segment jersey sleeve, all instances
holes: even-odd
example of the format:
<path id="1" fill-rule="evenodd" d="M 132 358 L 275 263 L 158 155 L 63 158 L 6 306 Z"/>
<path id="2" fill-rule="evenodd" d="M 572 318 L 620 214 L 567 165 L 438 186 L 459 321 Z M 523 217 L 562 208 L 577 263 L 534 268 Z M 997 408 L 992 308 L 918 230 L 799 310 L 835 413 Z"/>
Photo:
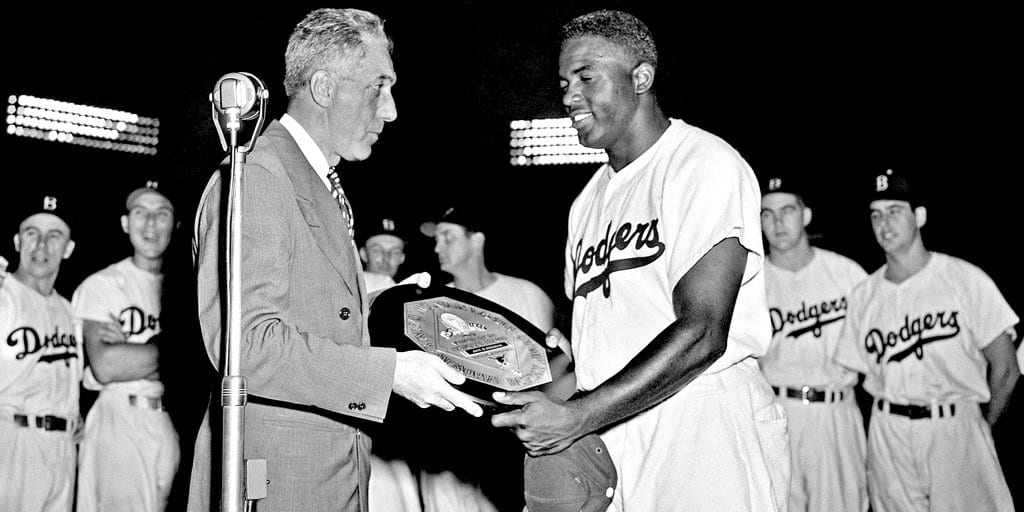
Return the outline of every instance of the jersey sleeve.
<path id="1" fill-rule="evenodd" d="M 111 301 L 113 297 L 118 296 L 117 287 L 113 279 L 107 276 L 94 274 L 86 279 L 75 291 L 72 297 L 72 314 L 78 320 L 115 321 L 114 315 L 118 309 Z"/>
<path id="2" fill-rule="evenodd" d="M 1010 333 L 1015 341 L 1017 332 L 1013 329 L 1019 321 L 1019 317 L 1015 313 L 1002 294 L 993 280 L 981 269 L 971 264 L 965 264 L 967 269 L 964 273 L 967 277 L 964 284 L 966 288 L 963 295 L 965 305 L 971 313 L 972 320 L 968 325 L 973 343 L 980 349 L 984 349 L 993 341 L 1004 333 Z"/>
<path id="3" fill-rule="evenodd" d="M 857 292 L 850 294 L 846 318 L 841 329 L 832 357 L 833 361 L 839 365 L 863 374 L 867 374 L 868 368 L 865 353 L 861 350 L 860 341 L 863 337 L 861 333 L 860 320 L 857 304 Z"/>
<path id="4" fill-rule="evenodd" d="M 748 259 L 742 282 L 746 282 L 762 269 L 764 252 L 759 221 L 760 195 L 753 172 L 740 156 L 723 142 L 704 144 L 666 175 L 661 216 L 665 224 L 663 228 L 668 240 L 675 240 L 668 247 L 670 283 L 677 283 L 695 263 L 717 244 L 727 238 L 735 237 L 754 257 Z"/>

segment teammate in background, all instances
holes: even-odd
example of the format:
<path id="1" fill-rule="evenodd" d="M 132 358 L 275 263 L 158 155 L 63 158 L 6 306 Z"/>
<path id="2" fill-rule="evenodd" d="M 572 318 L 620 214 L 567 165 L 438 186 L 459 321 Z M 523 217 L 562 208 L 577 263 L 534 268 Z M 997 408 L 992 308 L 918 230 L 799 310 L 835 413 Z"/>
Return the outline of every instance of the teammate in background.
<path id="1" fill-rule="evenodd" d="M 490 271 L 485 263 L 486 215 L 481 205 L 476 205 L 470 200 L 463 200 L 449 207 L 435 220 L 421 224 L 421 233 L 435 240 L 435 250 L 442 271 L 449 273 L 454 277 L 452 287 L 473 293 L 505 307 L 521 316 L 545 332 L 553 327 L 554 317 L 554 307 L 552 301 L 542 289 L 530 281 Z"/>
<path id="2" fill-rule="evenodd" d="M 180 457 L 179 440 L 168 414 L 163 407 L 164 385 L 160 382 L 158 362 L 159 347 L 155 337 L 160 334 L 162 271 L 164 254 L 170 242 L 175 220 L 174 208 L 170 200 L 155 188 L 147 186 L 133 190 L 126 198 L 126 213 L 120 217 L 121 226 L 131 242 L 133 254 L 88 277 L 75 291 L 72 302 L 76 319 L 82 322 L 84 343 L 89 362 L 83 383 L 86 388 L 99 391 L 99 395 L 87 416 L 81 449 L 77 511 L 125 510 L 155 512 L 164 510 Z"/>
<path id="3" fill-rule="evenodd" d="M 649 29 L 633 15 L 618 11 L 599 11 L 577 17 L 562 27 L 559 72 L 563 103 L 583 146 L 605 149 L 610 162 L 598 169 L 570 208 L 566 252 L 566 294 L 573 302 L 572 344 L 579 395 L 565 402 L 537 392 L 495 393 L 495 400 L 523 408 L 491 417 L 494 425 L 513 428 L 531 456 L 559 453 L 587 433 L 599 432 L 619 475 L 612 501 L 613 510 L 773 510 L 785 508 L 789 465 L 785 412 L 776 402 L 754 359 L 765 354 L 771 338 L 764 286 L 763 245 L 758 217 L 760 195 L 755 175 L 740 155 L 720 138 L 663 114 L 655 95 L 658 54 Z"/>
<path id="4" fill-rule="evenodd" d="M 369 228 L 360 227 L 360 231 L 357 235 L 364 240 L 358 252 L 363 262 L 367 293 L 371 294 L 395 285 L 394 278 L 400 266 L 405 260 L 405 236 L 394 219 L 390 217 L 371 218 L 368 223 L 360 224 Z"/>
<path id="5" fill-rule="evenodd" d="M 856 262 L 833 252 L 811 246 L 806 229 L 812 219 L 812 210 L 805 204 L 803 191 L 794 177 L 772 177 L 762 183 L 761 226 L 770 249 L 765 266 L 765 276 L 773 338 L 767 355 L 760 359 L 761 369 L 787 413 L 790 440 L 792 469 L 789 493 L 789 512 L 822 510 L 862 512 L 868 508 L 865 468 L 865 437 L 862 417 L 853 393 L 857 373 L 833 363 L 832 359 L 848 305 L 848 293 L 868 275 Z"/>
<path id="6" fill-rule="evenodd" d="M 977 267 L 961 259 L 925 249 L 921 230 L 928 218 L 922 199 L 906 177 L 888 172 L 874 177 L 874 188 L 870 203 L 870 218 L 876 241 L 885 253 L 886 263 L 851 292 L 846 323 L 835 357 L 838 363 L 865 374 L 864 388 L 875 398 L 868 436 L 868 489 L 874 512 L 944 510 L 1013 511 L 1013 503 L 997 457 L 990 428 L 1004 412 L 1019 374 L 1014 354 L 1015 326 L 1019 320 L 990 278 Z"/>
<path id="7" fill-rule="evenodd" d="M 5 276 L 0 268 L 0 510 L 26 512 L 71 510 L 73 506 L 75 471 L 75 429 L 79 422 L 79 393 L 82 370 L 81 350 L 73 321 L 70 303 L 53 289 L 62 263 L 71 255 L 75 245 L 71 237 L 69 210 L 60 198 L 29 195 L 32 204 L 21 212 L 25 213 L 14 237 L 14 246 L 19 255 L 18 268 Z"/>
<path id="8" fill-rule="evenodd" d="M 364 264 L 364 272 L 367 294 L 372 297 L 379 292 L 396 285 L 394 278 L 405 259 L 405 233 L 395 218 L 383 216 L 361 220 L 357 235 L 362 241 L 359 254 Z M 421 510 L 418 482 L 407 462 L 399 458 L 389 457 L 385 458 L 371 452 L 370 461 L 371 467 L 368 493 L 370 512 L 417 512 Z M 381 445 L 377 443 L 375 448 Z"/>
<path id="9" fill-rule="evenodd" d="M 455 201 L 433 220 L 421 224 L 420 231 L 426 236 L 433 238 L 441 270 L 454 276 L 452 287 L 478 295 L 506 308 L 522 317 L 545 332 L 552 328 L 554 323 L 554 307 L 552 301 L 540 287 L 530 281 L 489 270 L 485 260 L 486 237 L 495 235 L 483 205 L 471 198 L 461 198 Z M 496 491 L 500 486 L 490 486 L 487 481 L 482 484 L 484 495 L 449 471 L 421 475 L 424 501 L 436 504 L 438 510 L 469 511 L 482 510 L 522 510 L 522 472 L 519 468 L 522 454 L 517 445 L 503 442 L 509 440 L 503 436 L 494 442 L 501 445 L 491 455 L 499 460 L 494 465 L 511 471 L 494 475 L 501 480 L 509 492 L 498 495 Z M 574 383 L 571 372 L 567 372 L 568 357 L 550 360 L 552 377 L 557 380 L 544 388 L 563 398 L 573 393 Z"/>

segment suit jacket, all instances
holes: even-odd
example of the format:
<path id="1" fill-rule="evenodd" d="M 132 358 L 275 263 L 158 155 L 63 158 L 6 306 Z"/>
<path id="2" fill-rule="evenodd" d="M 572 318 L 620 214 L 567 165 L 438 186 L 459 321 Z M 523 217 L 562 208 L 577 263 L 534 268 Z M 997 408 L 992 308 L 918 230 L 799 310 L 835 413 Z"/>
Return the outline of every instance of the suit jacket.
<path id="1" fill-rule="evenodd" d="M 259 502 L 259 510 L 365 510 L 369 462 L 369 437 L 359 428 L 360 420 L 383 421 L 393 384 L 395 351 L 371 346 L 366 325 L 367 303 L 361 266 L 338 205 L 289 133 L 277 120 L 259 137 L 244 166 L 242 176 L 241 261 L 242 373 L 246 378 L 250 400 L 245 410 L 245 458 L 267 458 L 269 487 L 268 498 Z M 196 221 L 199 316 L 210 360 L 220 369 L 222 303 L 220 295 L 221 212 L 228 207 L 220 174 L 216 172 L 205 189 Z M 210 422 L 205 421 L 197 439 L 189 510 L 209 510 L 211 478 L 216 489 L 220 476 L 210 474 L 220 440 L 211 436 Z M 215 414 L 220 402 L 213 401 Z"/>

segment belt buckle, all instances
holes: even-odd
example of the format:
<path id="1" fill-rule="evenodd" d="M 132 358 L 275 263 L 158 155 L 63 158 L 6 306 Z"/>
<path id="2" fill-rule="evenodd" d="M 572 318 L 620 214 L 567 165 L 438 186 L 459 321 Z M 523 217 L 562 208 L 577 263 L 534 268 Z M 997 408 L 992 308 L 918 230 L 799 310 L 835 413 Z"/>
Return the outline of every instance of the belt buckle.
<path id="1" fill-rule="evenodd" d="M 49 415 L 41 417 L 37 417 L 37 426 L 47 431 L 55 431 L 53 430 L 63 431 L 67 429 L 67 421 L 62 418 Z"/>
<path id="2" fill-rule="evenodd" d="M 810 403 L 810 392 L 811 390 L 809 386 L 805 385 L 800 388 L 801 395 L 801 399 L 802 403 L 806 405 Z"/>

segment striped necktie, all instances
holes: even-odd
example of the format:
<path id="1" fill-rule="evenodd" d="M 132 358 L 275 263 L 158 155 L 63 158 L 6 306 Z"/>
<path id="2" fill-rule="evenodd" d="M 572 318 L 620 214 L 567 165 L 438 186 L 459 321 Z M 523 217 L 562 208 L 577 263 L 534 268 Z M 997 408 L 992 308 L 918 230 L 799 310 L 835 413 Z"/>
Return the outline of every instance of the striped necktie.
<path id="1" fill-rule="evenodd" d="M 343 191 L 341 186 L 340 177 L 333 166 L 327 176 L 331 184 L 331 194 L 337 202 L 341 210 L 342 215 L 346 223 L 349 236 L 354 245 L 354 220 L 351 208 Z"/>

